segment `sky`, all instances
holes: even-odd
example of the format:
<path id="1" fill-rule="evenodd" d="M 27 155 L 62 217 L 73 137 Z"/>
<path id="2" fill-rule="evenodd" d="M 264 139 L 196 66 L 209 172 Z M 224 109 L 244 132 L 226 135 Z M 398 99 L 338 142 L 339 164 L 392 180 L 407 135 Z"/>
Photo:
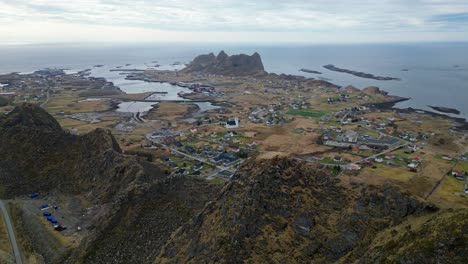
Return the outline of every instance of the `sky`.
<path id="1" fill-rule="evenodd" d="M 207 42 L 266 43 L 367 43 L 415 42 L 468 41 L 468 0 L 285 0 L 281 1 L 273 0 L 119 0 L 0 0 L 0 44 L 27 43 L 115 42 Z"/>

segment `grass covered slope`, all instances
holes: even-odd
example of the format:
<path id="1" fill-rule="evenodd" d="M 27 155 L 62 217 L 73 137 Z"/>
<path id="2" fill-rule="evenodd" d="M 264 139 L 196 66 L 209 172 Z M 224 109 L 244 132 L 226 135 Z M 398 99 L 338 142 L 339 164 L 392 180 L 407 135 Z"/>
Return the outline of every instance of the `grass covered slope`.
<path id="1" fill-rule="evenodd" d="M 340 185 L 340 181 L 320 174 L 313 167 L 293 160 L 281 159 L 252 161 L 244 166 L 236 176 L 225 187 L 217 199 L 208 205 L 201 214 L 173 234 L 172 238 L 166 245 L 155 263 L 314 263 L 334 262 L 345 256 L 350 252 L 364 252 L 371 243 L 375 235 L 385 229 L 400 224 L 407 216 L 424 213 L 432 207 L 426 203 L 401 192 L 398 188 L 391 186 L 356 186 L 352 188 L 346 188 Z"/>
<path id="2" fill-rule="evenodd" d="M 464 209 L 458 210 L 445 210 L 439 213 L 420 219 L 414 219 L 387 231 L 377 237 L 363 255 L 353 254 L 347 259 L 343 263 L 357 262 L 362 263 L 437 263 L 468 263 L 468 210 Z"/>

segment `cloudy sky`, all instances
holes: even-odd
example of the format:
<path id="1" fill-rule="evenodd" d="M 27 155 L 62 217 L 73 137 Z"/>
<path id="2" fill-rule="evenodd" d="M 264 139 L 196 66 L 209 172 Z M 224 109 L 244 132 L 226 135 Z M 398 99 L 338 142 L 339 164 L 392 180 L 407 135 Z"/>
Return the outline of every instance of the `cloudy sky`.
<path id="1" fill-rule="evenodd" d="M 281 1 L 271 0 L 124 0 L 0 0 L 0 43 L 49 43 L 72 42 L 155 42 L 159 41 L 216 42 L 257 42 L 280 43 L 285 42 L 310 43 L 406 42 L 425 41 L 468 41 L 468 0 L 285 0 Z"/>

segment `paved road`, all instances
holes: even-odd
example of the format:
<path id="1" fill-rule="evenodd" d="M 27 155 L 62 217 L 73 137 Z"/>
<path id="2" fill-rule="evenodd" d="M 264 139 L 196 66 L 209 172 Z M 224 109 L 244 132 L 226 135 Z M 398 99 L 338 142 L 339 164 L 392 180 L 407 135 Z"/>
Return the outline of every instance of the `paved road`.
<path id="1" fill-rule="evenodd" d="M 46 101 L 41 104 L 40 106 L 43 108 L 47 105 L 50 99 L 50 89 L 48 89 L 46 95 Z"/>
<path id="2" fill-rule="evenodd" d="M 358 163 L 369 160 L 377 158 L 379 156 L 384 155 L 386 154 L 402 148 L 408 145 L 410 143 L 404 143 L 404 144 L 396 146 L 397 147 L 390 148 L 384 151 L 379 153 L 362 159 L 355 162 L 353 163 Z"/>
<path id="3" fill-rule="evenodd" d="M 193 156 L 185 153 L 174 148 L 169 147 L 169 146 L 162 143 L 158 141 L 151 139 L 149 135 L 147 135 L 146 138 L 154 143 L 159 145 L 166 149 L 167 149 L 179 154 L 191 159 L 196 160 L 203 163 L 214 166 L 220 170 L 221 171 L 228 171 L 235 174 L 236 170 L 229 166 L 221 166 L 214 164 L 210 162 L 205 159 Z"/>
<path id="4" fill-rule="evenodd" d="M 17 264 L 21 264 L 23 263 L 21 257 L 21 255 L 19 249 L 14 232 L 14 230 L 7 210 L 3 201 L 1 199 L 0 201 L 0 209 L 2 212 L 5 223 L 10 240 L 12 246 L 16 261 Z"/>

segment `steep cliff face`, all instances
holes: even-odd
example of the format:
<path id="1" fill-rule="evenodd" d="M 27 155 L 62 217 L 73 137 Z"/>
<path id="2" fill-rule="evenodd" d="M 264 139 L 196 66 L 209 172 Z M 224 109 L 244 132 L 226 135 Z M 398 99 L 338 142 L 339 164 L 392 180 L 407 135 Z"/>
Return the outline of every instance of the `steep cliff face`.
<path id="1" fill-rule="evenodd" d="M 205 55 L 201 55 L 195 58 L 192 63 L 182 70 L 181 72 L 199 72 L 223 75 L 262 75 L 266 74 L 260 55 L 257 52 L 250 56 L 243 54 L 228 56 L 223 50 L 216 56 L 212 53 Z"/>
<path id="2" fill-rule="evenodd" d="M 117 193 L 133 186 L 131 183 L 144 176 L 144 171 L 134 157 L 126 157 L 121 154 L 119 146 L 109 131 L 98 129 L 88 134 L 81 136 L 70 135 L 63 131 L 57 121 L 41 108 L 30 104 L 25 104 L 15 108 L 12 112 L 0 120 L 0 173 L 1 197 L 12 197 L 33 192 L 49 192 L 75 194 L 90 190 L 90 198 L 105 201 Z"/>
<path id="3" fill-rule="evenodd" d="M 148 191 L 141 195 L 131 195 L 121 208 L 117 211 L 109 224 L 93 242 L 79 250 L 69 259 L 69 263 L 120 263 L 124 264 L 133 263 L 152 263 L 173 232 L 202 210 L 206 202 L 213 199 L 221 186 L 213 185 L 204 180 L 181 176 L 162 179 L 150 187 Z"/>
<path id="4" fill-rule="evenodd" d="M 227 184 L 217 199 L 207 206 L 204 211 L 174 234 L 157 259 L 155 263 L 330 263 L 338 260 L 353 250 L 358 251 L 370 244 L 375 234 L 384 229 L 401 223 L 406 216 L 424 212 L 427 205 L 423 202 L 401 193 L 399 189 L 390 186 L 345 188 L 340 185 L 338 179 L 333 179 L 318 173 L 312 168 L 295 160 L 280 160 L 252 162 L 244 167 L 234 179 Z"/>

